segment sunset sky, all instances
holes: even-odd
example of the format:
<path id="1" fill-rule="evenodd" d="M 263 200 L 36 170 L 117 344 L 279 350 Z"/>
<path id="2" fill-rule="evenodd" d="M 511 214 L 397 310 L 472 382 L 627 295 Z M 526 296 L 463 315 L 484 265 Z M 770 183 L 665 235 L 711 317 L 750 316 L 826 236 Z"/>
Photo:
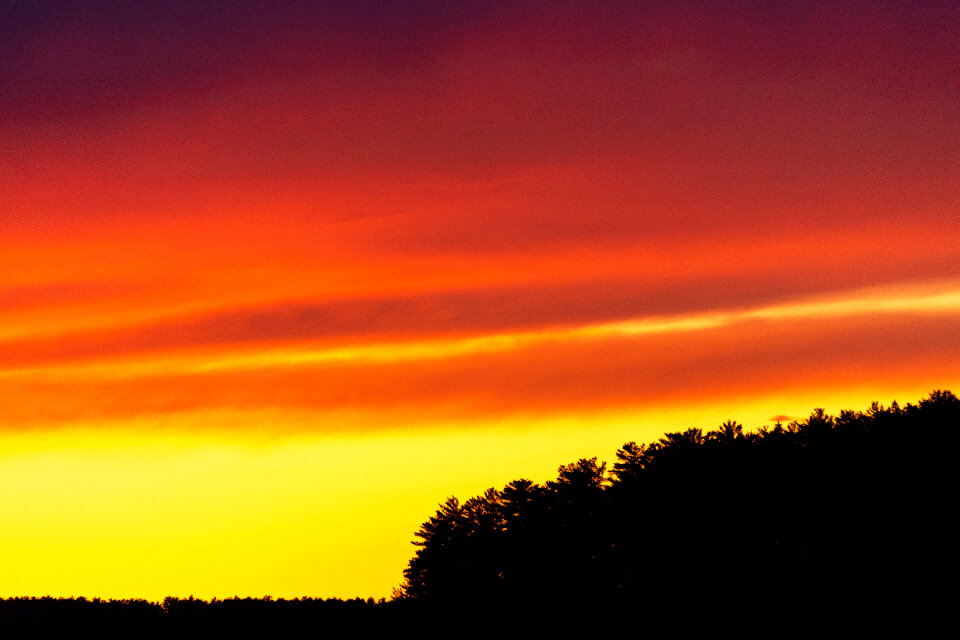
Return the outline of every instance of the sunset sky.
<path id="1" fill-rule="evenodd" d="M 164 598 L 174 596 L 384 597 L 401 581 L 415 531 L 449 494 L 465 498 L 520 477 L 546 481 L 561 464 L 592 455 L 610 461 L 622 443 L 735 419 L 751 428 L 804 417 L 815 407 L 864 409 L 872 401 L 915 401 L 936 388 L 960 390 L 960 7 L 957 2 L 363 2 L 118 2 L 0 2 L 0 597 L 32 595 Z"/>

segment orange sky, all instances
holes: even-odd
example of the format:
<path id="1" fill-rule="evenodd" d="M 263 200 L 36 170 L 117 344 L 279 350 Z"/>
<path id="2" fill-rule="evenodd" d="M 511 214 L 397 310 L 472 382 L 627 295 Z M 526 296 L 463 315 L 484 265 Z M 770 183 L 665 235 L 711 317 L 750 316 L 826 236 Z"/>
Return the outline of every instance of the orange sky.
<path id="1" fill-rule="evenodd" d="M 754 428 L 778 416 L 802 417 L 814 407 L 863 408 L 869 401 L 915 401 L 935 388 L 960 388 L 960 12 L 955 3 L 734 2 L 619 7 L 586 3 L 383 4 L 359 2 L 336 8 L 308 3 L 55 3 L 0 8 L 0 514 L 0 594 L 162 598 L 166 595 L 387 596 L 412 553 L 412 533 L 450 493 L 465 497 L 521 476 L 545 481 L 562 463 L 593 454 L 610 460 L 621 443 L 735 418 Z"/>

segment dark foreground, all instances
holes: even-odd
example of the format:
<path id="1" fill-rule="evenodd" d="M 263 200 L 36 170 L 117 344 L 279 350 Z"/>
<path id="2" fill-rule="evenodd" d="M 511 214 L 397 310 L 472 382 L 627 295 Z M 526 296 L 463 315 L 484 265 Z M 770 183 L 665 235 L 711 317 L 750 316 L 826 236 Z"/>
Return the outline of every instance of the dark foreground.
<path id="1" fill-rule="evenodd" d="M 960 401 L 951 392 L 937 391 L 915 405 L 882 407 L 830 416 L 818 410 L 805 420 L 748 433 L 732 421 L 707 434 L 698 429 L 669 434 L 652 445 L 625 444 L 611 469 L 591 458 L 561 467 L 557 479 L 540 485 L 521 479 L 463 502 L 450 497 L 416 534 L 418 547 L 394 600 L 247 599 L 203 600 L 167 598 L 164 602 L 37 598 L 0 599 L 0 638 L 475 638 L 678 635 L 726 632 L 765 637 L 883 632 L 956 634 L 953 591 L 957 551 L 953 517 L 958 501 L 957 437 L 960 432 Z"/>
<path id="2" fill-rule="evenodd" d="M 181 601 L 167 610 L 160 604 L 137 601 L 89 601 L 70 599 L 10 599 L 0 603 L 0 638 L 194 639 L 239 638 L 425 638 L 595 638 L 693 637 L 723 633 L 745 637 L 785 638 L 825 634 L 861 637 L 867 634 L 892 633 L 909 637 L 956 634 L 955 605 L 949 593 L 932 594 L 928 588 L 921 592 L 930 599 L 920 598 L 905 584 L 905 600 L 877 590 L 855 593 L 835 591 L 803 594 L 799 589 L 777 594 L 705 593 L 693 583 L 689 593 L 677 599 L 657 598 L 599 603 L 546 602 L 534 596 L 530 602 L 465 602 L 456 607 L 440 608 L 416 603 L 302 600 L 297 601 L 229 600 L 212 603 Z"/>

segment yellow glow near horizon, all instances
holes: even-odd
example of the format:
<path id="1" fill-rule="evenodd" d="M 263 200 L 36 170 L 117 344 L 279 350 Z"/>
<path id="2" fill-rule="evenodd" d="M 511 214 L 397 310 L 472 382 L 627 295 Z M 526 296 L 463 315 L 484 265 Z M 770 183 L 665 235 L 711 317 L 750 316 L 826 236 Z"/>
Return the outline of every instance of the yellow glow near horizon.
<path id="1" fill-rule="evenodd" d="M 447 423 L 365 433 L 263 435 L 279 420 L 320 422 L 338 417 L 321 415 L 243 412 L 198 413 L 168 416 L 163 420 L 3 434 L 0 440 L 0 512 L 10 514 L 0 522 L 0 562 L 5 567 L 0 596 L 34 595 L 162 598 L 166 596 L 388 597 L 412 553 L 413 533 L 449 494 L 463 499 L 522 476 L 541 482 L 555 476 L 556 466 L 592 455 L 612 463 L 616 449 L 628 440 L 651 442 L 666 432 L 697 426 L 707 430 L 733 418 L 751 428 L 768 423 L 775 413 L 804 418 L 815 405 L 836 413 L 841 408 L 865 408 L 871 400 L 890 401 L 871 389 L 837 392 L 813 388 L 752 397 L 640 407 L 629 410 L 539 416 L 522 415 L 469 423 Z M 901 401 L 917 399 L 930 390 L 902 389 Z"/>

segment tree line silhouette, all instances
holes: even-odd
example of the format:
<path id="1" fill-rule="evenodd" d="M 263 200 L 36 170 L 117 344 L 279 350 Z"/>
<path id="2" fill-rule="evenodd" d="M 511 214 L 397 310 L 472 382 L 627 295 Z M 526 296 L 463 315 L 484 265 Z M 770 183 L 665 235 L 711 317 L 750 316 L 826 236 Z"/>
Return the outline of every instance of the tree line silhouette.
<path id="1" fill-rule="evenodd" d="M 560 467 L 556 478 L 541 484 L 522 478 L 462 501 L 450 496 L 414 535 L 417 548 L 391 601 L 231 599 L 211 601 L 169 598 L 162 603 L 40 598 L 0 600 L 0 630 L 23 636 L 42 628 L 96 629 L 100 637 L 193 637 L 230 634 L 239 637 L 377 637 L 408 628 L 423 637 L 560 633 L 602 625 L 609 633 L 659 632 L 750 623 L 767 630 L 813 629 L 838 619 L 863 631 L 866 619 L 886 626 L 906 616 L 915 630 L 950 608 L 950 591 L 939 587 L 942 578 L 953 579 L 957 490 L 957 435 L 960 430 L 960 398 L 939 389 L 915 404 L 882 406 L 830 415 L 818 408 L 806 419 L 748 432 L 731 420 L 708 432 L 695 428 L 667 434 L 651 444 L 625 443 L 611 466 L 587 457 Z"/>
<path id="2" fill-rule="evenodd" d="M 508 609 L 522 603 L 523 611 L 578 613 L 605 610 L 669 611 L 690 618 L 692 600 L 713 619 L 735 619 L 749 601 L 770 619 L 801 609 L 811 617 L 875 612 L 884 605 L 902 609 L 908 601 L 938 599 L 935 576 L 944 570 L 952 543 L 952 513 L 957 503 L 956 439 L 960 422 L 960 400 L 949 391 L 935 391 L 916 405 L 872 405 L 866 412 L 844 411 L 834 417 L 817 408 L 807 419 L 748 432 L 731 420 L 708 432 L 695 428 L 668 434 L 652 444 L 625 443 L 611 468 L 591 457 L 559 468 L 557 478 L 541 485 L 522 478 L 462 502 L 451 496 L 415 534 L 417 549 L 396 596 L 446 608 L 472 602 Z"/>

